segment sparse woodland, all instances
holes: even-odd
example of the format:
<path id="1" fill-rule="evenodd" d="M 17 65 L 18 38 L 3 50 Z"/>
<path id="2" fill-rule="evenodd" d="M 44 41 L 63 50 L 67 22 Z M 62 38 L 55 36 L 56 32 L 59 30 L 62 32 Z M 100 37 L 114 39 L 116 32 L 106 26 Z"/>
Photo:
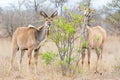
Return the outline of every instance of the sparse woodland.
<path id="1" fill-rule="evenodd" d="M 33 0 L 29 1 L 25 0 L 20 0 L 16 1 L 16 3 L 17 4 L 11 3 L 6 7 L 2 8 L 1 6 L 0 9 L 0 28 L 6 29 L 8 36 L 12 36 L 12 35 L 14 31 L 17 27 L 26 26 L 30 24 L 34 25 L 35 26 L 39 26 L 41 23 L 42 18 L 40 17 L 39 12 L 41 10 L 43 10 L 50 14 L 51 12 L 52 11 L 57 10 L 59 11 L 59 15 L 64 17 L 65 16 L 64 12 L 66 11 L 62 8 L 66 7 L 71 11 L 77 14 L 82 15 L 86 12 L 82 10 L 84 9 L 79 10 L 75 7 L 71 9 L 65 5 L 63 4 L 67 3 L 68 0 L 62 0 L 58 1 L 50 0 L 50 4 L 48 1 L 48 6 L 44 6 L 45 3 L 46 5 L 46 1 L 42 0 Z M 89 9 L 92 10 L 93 10 L 88 17 L 89 17 L 89 19 L 88 21 L 90 26 L 93 26 L 100 25 L 106 28 L 107 31 L 111 34 L 119 34 L 119 16 L 120 10 L 119 4 L 120 4 L 119 0 L 114 0 L 110 3 L 108 3 L 105 7 L 104 5 L 101 9 L 95 10 L 94 9 L 92 6 L 92 0 L 86 0 L 86 2 L 81 1 L 77 1 L 79 2 L 75 4 L 83 8 L 83 6 L 84 6 L 88 7 L 88 10 L 86 10 L 89 14 Z M 4 35 L 0 34 L 0 35 L 4 37 L 5 33 Z M 90 9 L 89 7 L 87 6 L 90 6 Z M 81 26 L 80 24 L 79 26 Z M 114 32 L 115 31 L 117 32 Z"/>
<path id="2" fill-rule="evenodd" d="M 91 2 L 95 0 L 81 0 L 75 3 L 74 3 L 75 5 L 74 7 L 70 7 L 66 5 L 66 4 L 69 0 L 16 0 L 16 3 L 10 3 L 7 7 L 0 7 L 0 38 L 2 39 L 0 40 L 2 44 L 2 40 L 7 38 L 10 45 L 7 46 L 10 47 L 11 44 L 11 38 L 12 38 L 12 36 L 16 28 L 28 26 L 29 24 L 35 26 L 36 28 L 45 23 L 44 20 L 42 16 L 40 16 L 40 12 L 42 10 L 45 11 L 49 15 L 52 13 L 57 10 L 59 14 L 58 15 L 53 21 L 51 28 L 50 28 L 48 39 L 44 45 L 42 45 L 42 48 L 39 50 L 39 62 L 38 62 L 38 68 L 39 68 L 40 65 L 40 69 L 38 69 L 38 73 L 37 76 L 34 76 L 34 74 L 30 74 L 32 77 L 26 77 L 26 75 L 24 71 L 22 71 L 23 75 L 19 74 L 17 69 L 16 64 L 13 72 L 10 72 L 11 74 L 7 74 L 8 70 L 4 69 L 4 71 L 2 70 L 3 72 L 0 72 L 0 75 L 2 75 L 2 76 L 0 76 L 0 80 L 8 80 L 9 78 L 8 76 L 12 76 L 13 73 L 16 72 L 16 74 L 14 78 L 13 77 L 10 77 L 10 79 L 23 79 L 23 80 L 30 79 L 30 80 L 102 80 L 103 79 L 106 80 L 107 79 L 113 80 L 116 79 L 116 80 L 120 78 L 118 75 L 120 74 L 120 54 L 119 54 L 120 50 L 118 49 L 120 40 L 119 36 L 120 36 L 120 1 L 119 0 L 112 0 L 111 3 L 109 3 L 104 6 L 102 8 L 96 9 L 92 5 L 94 5 L 94 3 Z M 89 72 L 88 67 L 86 67 L 85 68 L 81 65 L 82 54 L 86 55 L 86 57 L 89 57 L 86 54 L 87 54 L 86 48 L 89 47 L 88 45 L 90 44 L 88 42 L 87 39 L 88 33 L 86 33 L 86 26 L 90 26 L 92 28 L 92 27 L 100 25 L 99 26 L 102 26 L 103 29 L 105 29 L 106 32 L 107 33 L 107 37 L 105 41 L 105 49 L 103 49 L 103 63 L 102 64 L 98 66 L 100 68 L 100 70 L 102 73 L 100 73 L 99 77 L 98 76 L 97 77 L 96 76 L 94 78 L 90 76 L 94 76 L 94 74 L 93 74 L 89 76 L 89 73 L 94 73 L 94 66 L 97 65 L 93 62 L 97 60 L 96 55 L 94 52 L 90 51 L 95 54 L 95 58 L 92 58 L 91 64 L 90 64 L 92 67 L 91 71 Z M 106 60 L 110 56 L 110 58 L 113 58 L 113 56 L 117 56 L 117 57 L 114 58 L 113 63 L 110 64 L 109 60 Z M 9 68 L 7 67 L 9 65 L 9 59 L 7 59 L 6 64 L 4 64 L 4 66 L 7 65 L 6 67 L 3 68 Z M 85 75 L 85 77 L 82 78 L 78 78 L 81 77 L 81 75 L 79 77 L 78 74 L 82 74 Z M 99 41 L 100 38 L 99 36 L 96 37 L 96 40 L 98 40 Z M 25 70 L 27 68 L 25 67 L 26 63 L 24 63 L 24 66 L 23 69 Z M 48 79 L 42 76 L 49 76 L 49 78 Z M 86 63 L 88 63 L 88 62 L 85 62 L 85 66 L 89 66 Z M 10 51 L 8 51 L 9 52 L 9 56 L 7 56 L 7 58 L 10 57 Z M 109 65 L 106 66 L 105 64 L 110 64 L 110 67 L 108 68 Z M 98 48 L 96 48 L 97 51 L 99 51 L 99 49 Z M 42 75 L 41 77 L 42 77 L 41 79 L 39 77 L 40 75 Z M 114 55 L 114 51 L 116 50 L 115 55 Z M 0 50 L 2 48 L 2 46 L 0 46 Z M 104 56 L 107 56 L 107 58 L 105 59 L 105 57 Z M 58 76 L 59 74 L 62 75 L 62 76 Z M 41 51 L 41 49 L 43 49 L 44 51 Z M 86 76 L 89 76 L 89 78 L 87 78 Z M 113 41 L 113 44 L 110 42 Z M 110 59 L 111 62 L 112 62 L 112 59 Z M 102 71 L 101 68 L 104 68 Z M 8 79 L 4 77 L 8 77 Z M 118 71 L 118 72 L 115 72 L 115 71 Z M 47 75 L 47 72 L 49 75 Z M 107 75 L 108 77 L 105 77 Z M 8 49 L 9 50 L 12 48 Z M 118 53 L 119 55 L 117 56 Z M 0 68 L 1 70 L 3 67 L 2 68 Z M 113 41 L 115 39 L 115 41 Z M 113 46 L 113 48 L 111 46 Z M 0 53 L 1 55 L 2 53 Z M 93 56 L 93 54 L 91 54 Z M 106 63 L 105 61 L 107 61 Z M 118 64 L 116 64 L 118 62 Z M 4 72 L 5 70 L 6 72 Z M 16 76 L 18 74 L 18 76 Z M 44 73 L 45 75 L 43 75 Z M 53 74 L 52 76 L 51 74 Z M 70 77 L 68 78 L 68 76 Z M 106 78 L 104 79 L 104 77 Z M 7 41 L 7 40 L 4 40 Z M 3 47 L 4 47 L 4 44 Z M 47 44 L 47 47 L 46 47 Z M 43 74 L 40 74 L 43 73 Z M 66 76 L 67 76 L 67 79 Z M 110 77 L 113 76 L 113 77 Z"/>

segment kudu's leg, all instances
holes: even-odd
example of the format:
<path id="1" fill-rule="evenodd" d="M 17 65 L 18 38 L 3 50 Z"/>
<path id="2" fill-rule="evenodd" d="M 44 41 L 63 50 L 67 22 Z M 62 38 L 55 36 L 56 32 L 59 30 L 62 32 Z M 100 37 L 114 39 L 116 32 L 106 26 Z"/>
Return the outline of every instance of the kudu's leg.
<path id="1" fill-rule="evenodd" d="M 100 48 L 100 57 L 102 61 L 102 57 L 103 47 L 105 45 L 102 44 Z"/>
<path id="2" fill-rule="evenodd" d="M 102 61 L 102 55 L 104 44 L 104 40 L 103 40 L 101 45 L 100 48 L 101 49 L 100 56 L 100 57 Z"/>
<path id="3" fill-rule="evenodd" d="M 82 54 L 81 52 L 82 56 L 82 70 L 83 68 L 85 55 L 85 49 L 82 49 Z"/>
<path id="4" fill-rule="evenodd" d="M 97 68 L 98 68 L 98 64 L 100 57 L 100 51 L 97 47 L 96 51 L 97 57 L 96 65 L 96 70 L 95 68 L 96 72 L 97 73 L 98 73 L 98 69 Z"/>
<path id="5" fill-rule="evenodd" d="M 91 52 L 91 48 L 88 48 L 88 68 L 90 71 L 90 62 Z"/>
<path id="6" fill-rule="evenodd" d="M 34 48 L 29 48 L 31 49 L 28 49 L 28 61 L 27 70 L 28 72 L 31 64 L 32 53 L 33 49 Z"/>
<path id="7" fill-rule="evenodd" d="M 13 46 L 12 50 L 11 63 L 9 70 L 10 71 L 12 69 L 13 65 L 14 59 L 18 50 L 18 47 L 17 46 Z"/>
<path id="8" fill-rule="evenodd" d="M 35 73 L 37 73 L 37 69 L 38 59 L 39 50 L 40 46 L 37 50 L 34 50 L 34 56 L 35 68 Z"/>
<path id="9" fill-rule="evenodd" d="M 25 50 L 20 50 L 21 55 L 20 60 L 19 67 L 19 71 L 21 68 L 22 58 L 23 58 Z"/>

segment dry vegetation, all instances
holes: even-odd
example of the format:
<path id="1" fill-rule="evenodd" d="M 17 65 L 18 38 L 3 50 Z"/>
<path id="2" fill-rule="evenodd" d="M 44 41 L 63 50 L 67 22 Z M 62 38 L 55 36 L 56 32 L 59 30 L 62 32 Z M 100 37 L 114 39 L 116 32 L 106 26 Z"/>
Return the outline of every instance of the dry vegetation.
<path id="1" fill-rule="evenodd" d="M 32 62 L 31 68 L 30 72 L 27 72 L 27 54 L 24 55 L 22 64 L 21 71 L 19 71 L 18 66 L 18 62 L 20 58 L 20 54 L 17 54 L 16 61 L 14 62 L 14 66 L 13 70 L 9 72 L 10 60 L 11 54 L 11 38 L 4 38 L 7 37 L 12 37 L 13 33 L 16 29 L 17 27 L 24 26 L 28 26 L 28 24 L 33 24 L 31 25 L 37 26 L 43 23 L 39 14 L 39 10 L 43 10 L 49 14 L 54 10 L 60 8 L 60 15 L 67 17 L 65 22 L 69 23 L 69 24 L 65 26 L 69 26 L 73 27 L 73 31 L 74 33 L 74 28 L 77 29 L 76 27 L 80 26 L 84 28 L 83 31 L 86 29 L 82 23 L 93 26 L 94 25 L 98 25 L 105 26 L 107 27 L 104 27 L 107 32 L 108 33 L 113 35 L 118 34 L 120 34 L 120 25 L 119 12 L 120 14 L 119 8 L 120 8 L 119 4 L 120 0 L 112 0 L 112 3 L 107 5 L 108 9 L 104 7 L 99 10 L 92 11 L 95 10 L 90 6 L 95 5 L 91 1 L 93 0 L 85 0 L 87 1 L 82 0 L 80 4 L 81 8 L 79 12 L 75 10 L 76 2 L 74 8 L 70 5 L 66 7 L 64 7 L 64 3 L 68 3 L 66 2 L 70 0 L 66 0 L 19 0 L 15 0 L 17 1 L 16 5 L 14 2 L 7 7 L 5 8 L 0 7 L 0 80 L 120 80 L 120 48 L 119 50 L 120 44 L 120 36 L 108 36 L 106 41 L 105 43 L 105 47 L 103 51 L 103 57 L 98 67 L 99 71 L 102 72 L 102 75 L 98 74 L 94 74 L 95 67 L 96 57 L 95 51 L 92 51 L 91 58 L 91 68 L 88 72 L 87 57 L 85 57 L 85 62 L 83 70 L 81 69 L 82 67 L 81 61 L 80 59 L 79 66 L 79 67 L 74 75 L 70 75 L 68 72 L 66 76 L 62 76 L 62 71 L 60 65 L 56 64 L 57 60 L 56 60 L 50 64 L 47 65 L 41 57 L 42 56 L 39 57 L 37 74 L 34 73 L 33 59 Z M 40 50 L 40 54 L 47 51 L 52 51 L 56 53 L 60 51 L 59 50 L 52 41 L 48 41 Z M 67 11 L 69 12 L 69 10 L 78 14 L 78 16 L 76 15 L 73 16 L 73 13 L 71 17 L 75 18 L 71 18 L 69 17 L 71 16 L 66 15 Z M 51 3 L 47 5 L 44 4 L 44 2 L 47 2 L 50 1 Z M 77 45 L 81 42 L 76 41 L 75 44 Z M 70 34 L 70 38 L 67 38 L 72 40 L 73 39 Z M 70 47 L 69 49 L 71 52 L 70 54 L 72 54 L 72 50 Z M 52 4 L 55 4 L 55 7 L 51 7 Z M 102 16 L 106 15 L 106 18 L 102 18 Z M 78 22 L 79 24 L 77 25 L 73 25 Z M 66 8 L 70 6 L 70 10 Z M 70 22 L 74 24 L 70 25 Z M 113 9 L 114 10 L 116 11 L 114 13 Z M 77 21 L 76 17 L 77 18 L 79 19 Z M 55 33 L 52 35 L 55 36 Z M 111 15 L 111 11 L 113 11 L 112 13 Z M 66 30 L 67 32 L 67 28 L 65 28 Z M 71 0 L 71 1 L 75 1 L 73 0 Z M 72 27 L 70 30 L 71 31 Z M 70 43 L 71 44 L 74 42 Z M 70 57 L 72 56 L 67 56 Z M 70 59 L 72 58 L 67 58 Z"/>
<path id="2" fill-rule="evenodd" d="M 99 66 L 100 66 L 100 69 L 103 74 L 102 75 L 96 74 L 94 74 L 93 70 L 95 66 L 96 55 L 94 51 L 92 52 L 91 63 L 91 69 L 89 73 L 87 70 L 87 60 L 86 60 L 84 69 L 83 71 L 72 76 L 63 76 L 62 77 L 60 68 L 57 64 L 53 63 L 46 65 L 40 57 L 39 59 L 39 63 L 38 67 L 37 74 L 34 73 L 33 65 L 31 65 L 31 71 L 29 72 L 30 73 L 26 72 L 27 60 L 27 55 L 25 54 L 22 65 L 22 67 L 21 71 L 18 71 L 18 62 L 20 58 L 20 55 L 18 54 L 15 60 L 16 60 L 14 64 L 14 70 L 8 72 L 9 65 L 10 65 L 11 47 L 11 40 L 7 38 L 7 39 L 4 38 L 0 39 L 0 80 L 119 80 L 120 78 L 120 63 L 117 62 L 120 62 L 120 48 L 119 50 L 120 44 L 120 37 L 116 36 L 109 36 L 106 41 L 105 48 L 103 52 L 103 59 Z M 51 51 L 51 50 L 55 52 L 57 51 L 57 47 L 56 49 L 55 44 L 49 41 L 48 41 L 45 46 L 43 46 L 40 50 L 41 52 L 45 52 L 47 49 L 47 51 Z M 81 66 L 81 61 L 79 64 L 80 68 Z M 49 47 L 53 46 L 52 47 L 52 48 Z M 85 59 L 87 59 L 86 57 Z"/>

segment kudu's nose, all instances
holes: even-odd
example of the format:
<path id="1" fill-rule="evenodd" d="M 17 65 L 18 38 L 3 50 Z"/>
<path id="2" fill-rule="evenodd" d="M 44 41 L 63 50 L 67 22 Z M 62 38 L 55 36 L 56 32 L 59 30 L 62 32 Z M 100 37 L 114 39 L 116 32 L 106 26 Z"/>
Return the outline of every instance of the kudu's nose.
<path id="1" fill-rule="evenodd" d="M 51 24 L 51 22 L 48 22 L 49 27 Z"/>

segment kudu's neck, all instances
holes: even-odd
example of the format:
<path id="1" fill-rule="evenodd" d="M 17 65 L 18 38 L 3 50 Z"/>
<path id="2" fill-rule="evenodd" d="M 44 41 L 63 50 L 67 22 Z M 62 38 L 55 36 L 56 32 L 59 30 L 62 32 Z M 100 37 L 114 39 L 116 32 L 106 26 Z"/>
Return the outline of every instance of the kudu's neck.
<path id="1" fill-rule="evenodd" d="M 41 42 L 41 41 L 45 39 L 47 35 L 48 37 L 49 33 L 49 30 L 46 25 L 42 25 L 41 27 L 38 27 L 38 31 L 36 33 L 37 40 Z"/>
<path id="2" fill-rule="evenodd" d="M 49 35 L 49 30 L 48 26 L 44 24 L 44 25 L 41 26 L 39 30 L 46 32 L 46 35 Z"/>

